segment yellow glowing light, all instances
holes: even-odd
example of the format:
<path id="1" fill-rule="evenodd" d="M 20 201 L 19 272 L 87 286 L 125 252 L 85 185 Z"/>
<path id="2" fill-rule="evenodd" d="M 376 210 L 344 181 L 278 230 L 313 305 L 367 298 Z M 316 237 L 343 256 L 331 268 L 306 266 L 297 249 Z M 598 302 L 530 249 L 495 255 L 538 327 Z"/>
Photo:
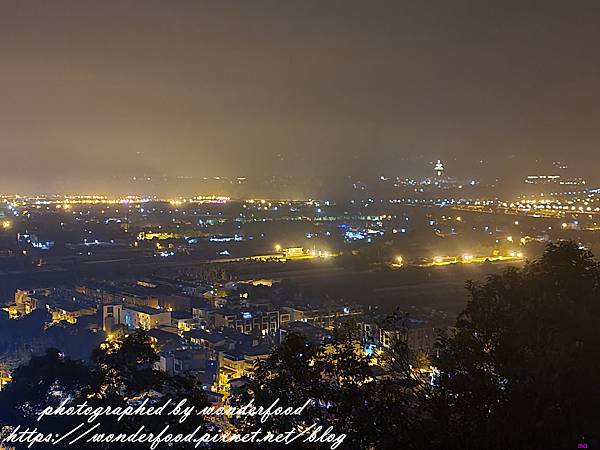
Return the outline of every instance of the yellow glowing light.
<path id="1" fill-rule="evenodd" d="M 507 242 L 508 241 L 512 243 L 513 241 L 513 237 L 511 236 L 507 236 L 506 240 L 507 238 Z"/>
<path id="2" fill-rule="evenodd" d="M 6 220 L 2 222 L 2 227 L 5 229 L 9 229 L 11 226 L 11 222 L 7 220 Z"/>
<path id="3" fill-rule="evenodd" d="M 437 263 L 441 263 L 443 260 L 443 258 L 438 256 L 436 256 L 435 258 L 434 256 L 434 261 Z"/>
<path id="4" fill-rule="evenodd" d="M 472 255 L 466 254 L 467 255 L 463 255 L 463 260 L 468 261 L 472 260 L 473 258 L 473 256 Z"/>
<path id="5" fill-rule="evenodd" d="M 521 252 L 517 252 L 516 256 L 519 258 L 522 258 L 523 257 L 523 253 Z"/>
<path id="6" fill-rule="evenodd" d="M 396 258 L 396 262 L 398 265 L 402 265 L 403 263 L 403 257 L 401 256 L 397 256 Z"/>
<path id="7" fill-rule="evenodd" d="M 462 219 L 459 215 L 459 217 L 456 217 L 457 222 L 458 221 L 462 221 Z"/>
<path id="8" fill-rule="evenodd" d="M 277 244 L 276 243 L 275 248 L 276 252 L 280 252 L 282 248 L 281 245 Z"/>

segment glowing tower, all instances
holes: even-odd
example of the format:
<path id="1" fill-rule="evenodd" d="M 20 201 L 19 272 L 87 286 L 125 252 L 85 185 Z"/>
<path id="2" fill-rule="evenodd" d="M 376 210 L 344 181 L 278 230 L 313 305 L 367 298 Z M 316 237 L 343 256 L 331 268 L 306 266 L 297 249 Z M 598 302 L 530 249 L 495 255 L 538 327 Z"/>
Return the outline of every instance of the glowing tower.
<path id="1" fill-rule="evenodd" d="M 435 165 L 434 170 L 438 178 L 442 176 L 443 175 L 444 167 L 442 161 L 438 159 Z"/>

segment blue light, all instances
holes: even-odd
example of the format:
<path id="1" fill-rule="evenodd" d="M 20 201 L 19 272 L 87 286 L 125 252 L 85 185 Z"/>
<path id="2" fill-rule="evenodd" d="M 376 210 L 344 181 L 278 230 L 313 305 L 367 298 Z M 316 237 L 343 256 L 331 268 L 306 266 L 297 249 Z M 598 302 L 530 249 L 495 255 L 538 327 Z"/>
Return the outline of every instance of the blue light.
<path id="1" fill-rule="evenodd" d="M 371 356 L 372 356 L 376 347 L 374 344 L 368 344 L 364 346 L 363 349 L 366 355 Z"/>
<path id="2" fill-rule="evenodd" d="M 361 240 L 365 239 L 366 235 L 366 234 L 355 231 L 348 230 L 345 234 L 345 239 L 348 240 Z"/>

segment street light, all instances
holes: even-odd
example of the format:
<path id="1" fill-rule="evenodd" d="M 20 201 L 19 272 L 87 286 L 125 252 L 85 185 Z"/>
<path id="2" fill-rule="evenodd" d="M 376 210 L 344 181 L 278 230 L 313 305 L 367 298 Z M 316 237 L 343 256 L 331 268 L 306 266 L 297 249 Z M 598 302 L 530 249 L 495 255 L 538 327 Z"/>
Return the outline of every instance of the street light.
<path id="1" fill-rule="evenodd" d="M 281 245 L 277 244 L 276 243 L 275 248 L 276 252 L 280 252 L 281 250 Z"/>
<path id="2" fill-rule="evenodd" d="M 402 256 L 398 256 L 397 255 L 396 260 L 397 265 L 403 265 L 403 258 Z"/>

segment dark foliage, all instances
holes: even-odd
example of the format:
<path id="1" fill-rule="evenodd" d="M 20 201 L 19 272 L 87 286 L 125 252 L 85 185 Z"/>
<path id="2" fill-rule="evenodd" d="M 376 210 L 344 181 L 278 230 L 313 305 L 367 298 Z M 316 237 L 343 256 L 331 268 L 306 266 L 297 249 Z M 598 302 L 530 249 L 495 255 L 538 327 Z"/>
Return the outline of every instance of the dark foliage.
<path id="1" fill-rule="evenodd" d="M 456 334 L 441 345 L 442 353 L 437 364 L 441 371 L 437 396 L 439 418 L 444 427 L 442 448 L 505 449 L 553 449 L 574 448 L 584 435 L 590 440 L 597 439 L 600 428 L 600 391 L 597 387 L 600 381 L 600 328 L 597 323 L 600 316 L 600 267 L 589 252 L 570 242 L 562 242 L 548 247 L 540 260 L 528 264 L 522 269 L 509 269 L 503 275 L 490 277 L 485 284 L 470 283 L 468 287 L 471 298 L 466 309 L 458 319 Z"/>
<path id="2" fill-rule="evenodd" d="M 94 408 L 108 406 L 115 407 L 138 406 L 147 398 L 147 406 L 161 406 L 170 398 L 173 406 L 183 399 L 187 400 L 186 406 L 194 406 L 200 409 L 207 405 L 205 393 L 194 383 L 192 378 L 180 376 L 171 377 L 154 369 L 153 364 L 159 358 L 144 333 L 139 331 L 125 337 L 122 341 L 105 343 L 93 353 L 93 366 L 69 359 L 55 350 L 48 350 L 44 356 L 35 357 L 15 372 L 14 379 L 0 395 L 0 424 L 19 425 L 23 428 L 30 427 L 46 433 L 51 432 L 63 435 L 88 418 L 73 416 L 47 416 L 38 422 L 38 414 L 48 406 L 58 407 L 65 399 L 71 399 L 66 406 L 75 406 L 84 403 Z M 195 417 L 181 424 L 178 417 L 165 414 L 158 416 L 126 417 L 119 421 L 116 416 L 105 416 L 99 419 L 101 432 L 108 434 L 135 433 L 141 425 L 158 434 L 167 424 L 178 433 L 189 433 L 200 425 L 205 426 L 200 417 Z M 76 448 L 115 448 L 109 444 L 87 443 L 80 441 Z M 149 444 L 128 444 L 128 448 L 147 449 Z M 36 448 L 57 448 L 51 445 L 36 444 Z M 169 448 L 187 448 L 183 443 L 181 447 L 173 446 Z"/>

